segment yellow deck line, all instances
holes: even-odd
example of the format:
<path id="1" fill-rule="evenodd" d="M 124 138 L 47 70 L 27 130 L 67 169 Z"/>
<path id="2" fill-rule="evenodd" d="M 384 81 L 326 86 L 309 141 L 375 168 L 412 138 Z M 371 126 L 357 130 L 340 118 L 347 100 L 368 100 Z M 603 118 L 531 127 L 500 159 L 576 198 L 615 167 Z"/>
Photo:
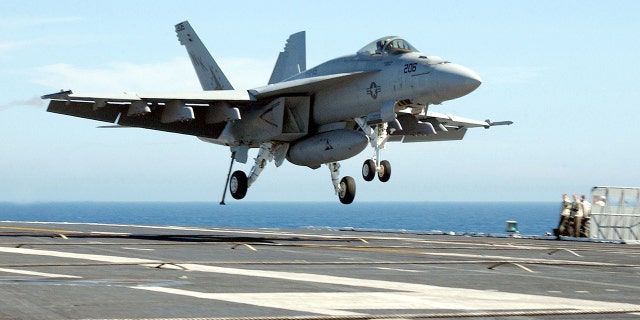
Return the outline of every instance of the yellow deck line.
<path id="1" fill-rule="evenodd" d="M 64 230 L 55 229 L 35 228 L 26 227 L 8 226 L 0 226 L 0 229 L 12 230 L 33 231 L 37 231 L 55 233 L 82 233 L 78 231 Z"/>

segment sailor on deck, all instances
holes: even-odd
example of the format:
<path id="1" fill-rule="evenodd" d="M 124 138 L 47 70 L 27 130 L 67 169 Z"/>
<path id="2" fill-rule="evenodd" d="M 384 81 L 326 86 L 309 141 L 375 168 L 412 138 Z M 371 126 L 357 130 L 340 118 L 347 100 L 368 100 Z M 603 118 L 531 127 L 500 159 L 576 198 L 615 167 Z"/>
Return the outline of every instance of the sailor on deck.
<path id="1" fill-rule="evenodd" d="M 561 204 L 560 213 L 560 219 L 557 230 L 558 232 L 558 236 L 568 236 L 569 222 L 571 213 L 572 203 L 569 198 L 568 194 L 563 194 L 563 200 Z"/>
<path id="2" fill-rule="evenodd" d="M 584 214 L 583 204 L 580 200 L 579 196 L 577 194 L 573 194 L 574 204 L 573 202 L 574 220 L 573 236 L 576 237 L 580 237 L 580 231 Z"/>

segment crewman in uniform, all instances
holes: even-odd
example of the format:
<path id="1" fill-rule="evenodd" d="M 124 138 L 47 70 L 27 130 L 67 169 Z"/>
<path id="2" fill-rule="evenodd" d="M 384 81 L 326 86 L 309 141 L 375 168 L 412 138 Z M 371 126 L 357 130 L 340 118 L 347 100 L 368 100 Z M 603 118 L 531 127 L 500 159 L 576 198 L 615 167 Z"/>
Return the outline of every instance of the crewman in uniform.
<path id="1" fill-rule="evenodd" d="M 590 237 L 590 217 L 592 205 L 587 199 L 585 195 L 581 195 L 581 202 L 583 210 L 582 227 L 582 235 L 587 238 Z"/>
<path id="2" fill-rule="evenodd" d="M 584 214 L 583 206 L 578 195 L 577 194 L 573 194 L 574 204 L 573 202 L 574 217 L 573 215 L 574 221 L 573 236 L 576 237 L 580 237 L 580 230 L 582 225 L 582 221 Z"/>
<path id="3" fill-rule="evenodd" d="M 568 194 L 563 194 L 563 198 L 560 209 L 560 220 L 558 225 L 557 232 L 558 240 L 560 236 L 568 236 L 569 222 L 572 207 L 572 203 L 569 198 Z"/>

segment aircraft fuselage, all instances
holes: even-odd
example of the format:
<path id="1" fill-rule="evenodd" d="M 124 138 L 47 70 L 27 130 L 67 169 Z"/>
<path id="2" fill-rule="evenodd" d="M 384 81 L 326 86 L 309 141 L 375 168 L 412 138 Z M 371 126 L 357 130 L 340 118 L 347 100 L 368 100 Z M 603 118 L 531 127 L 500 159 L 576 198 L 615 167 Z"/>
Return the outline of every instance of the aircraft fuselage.
<path id="1" fill-rule="evenodd" d="M 410 52 L 396 55 L 368 55 L 360 53 L 331 60 L 304 72 L 292 79 L 297 79 L 342 73 L 359 72 L 371 72 L 364 77 L 346 82 L 317 92 L 313 98 L 312 111 L 312 124 L 323 125 L 363 116 L 380 111 L 385 102 L 407 101 L 404 107 L 437 104 L 466 95 L 479 86 L 481 82 L 480 77 L 474 72 L 463 66 L 445 61 L 438 57 L 424 55 L 418 52 Z"/>

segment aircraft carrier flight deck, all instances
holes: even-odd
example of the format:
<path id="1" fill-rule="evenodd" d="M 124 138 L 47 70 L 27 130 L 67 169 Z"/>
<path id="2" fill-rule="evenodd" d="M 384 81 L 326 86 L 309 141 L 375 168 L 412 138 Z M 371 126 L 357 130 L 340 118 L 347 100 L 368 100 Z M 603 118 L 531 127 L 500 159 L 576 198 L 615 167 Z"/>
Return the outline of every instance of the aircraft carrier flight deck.
<path id="1" fill-rule="evenodd" d="M 489 319 L 640 319 L 640 246 L 626 244 L 506 238 L 476 237 L 405 233 L 311 230 L 249 229 L 56 223 L 0 222 L 0 319 L 392 319 L 466 318 Z"/>

